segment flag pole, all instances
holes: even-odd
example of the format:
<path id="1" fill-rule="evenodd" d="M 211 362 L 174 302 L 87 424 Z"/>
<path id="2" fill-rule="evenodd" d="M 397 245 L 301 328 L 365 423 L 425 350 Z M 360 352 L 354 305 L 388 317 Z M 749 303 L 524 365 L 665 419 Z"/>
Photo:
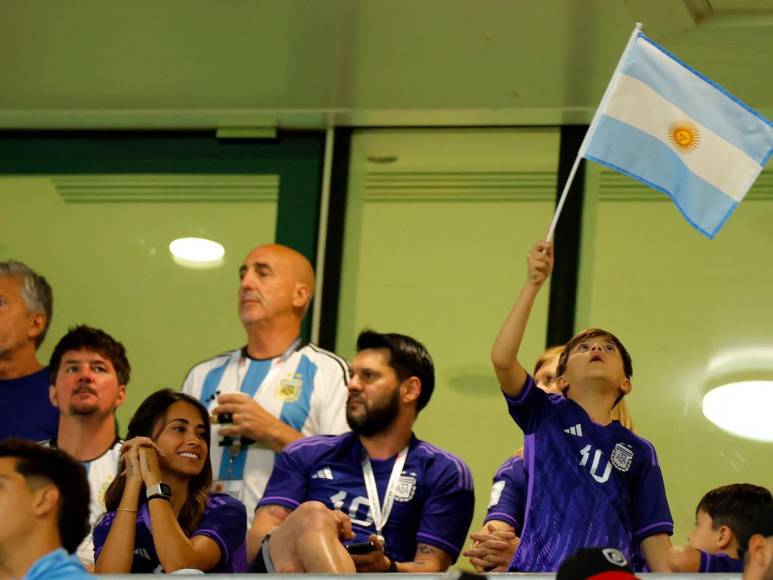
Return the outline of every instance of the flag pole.
<path id="1" fill-rule="evenodd" d="M 624 61 L 631 48 L 636 37 L 643 27 L 642 23 L 636 23 L 633 31 L 609 82 L 602 97 L 600 104 L 597 108 L 588 130 L 585 135 L 579 149 L 560 197 L 545 239 L 549 242 L 553 241 L 554 233 L 568 194 L 581 160 L 587 148 L 587 143 L 595 130 L 600 116 L 600 112 L 604 110 L 608 101 L 611 96 L 613 86 Z"/>

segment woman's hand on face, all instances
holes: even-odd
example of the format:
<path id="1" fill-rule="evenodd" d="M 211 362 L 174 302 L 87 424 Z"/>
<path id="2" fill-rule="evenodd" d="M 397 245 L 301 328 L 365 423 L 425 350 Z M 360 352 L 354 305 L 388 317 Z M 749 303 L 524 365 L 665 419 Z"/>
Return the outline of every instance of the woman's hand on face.
<path id="1" fill-rule="evenodd" d="M 142 446 L 138 450 L 140 469 L 142 479 L 147 487 L 153 486 L 161 482 L 161 476 L 157 452 L 154 447 Z"/>
<path id="2" fill-rule="evenodd" d="M 127 479 L 127 482 L 142 483 L 142 476 L 140 466 L 140 461 L 138 453 L 138 446 L 124 447 L 121 456 L 124 462 L 125 468 L 124 473 Z"/>
<path id="3" fill-rule="evenodd" d="M 135 438 L 125 441 L 121 450 L 121 456 L 124 461 L 125 467 L 124 473 L 128 482 L 139 483 L 143 483 L 139 453 L 140 447 L 156 447 L 154 442 L 150 438 L 144 437 L 135 437 Z"/>
<path id="4" fill-rule="evenodd" d="M 156 444 L 148 437 L 136 437 L 123 443 L 122 452 L 126 465 L 126 476 L 131 480 L 144 482 L 146 486 L 153 485 L 160 482 L 161 478 L 158 462 L 158 457 L 164 455 Z"/>
<path id="5" fill-rule="evenodd" d="M 157 455 L 163 457 L 164 453 L 160 449 L 153 440 L 148 437 L 139 436 L 128 440 L 124 442 L 121 451 L 123 453 L 127 452 L 131 448 L 149 447 L 154 449 L 156 451 Z"/>

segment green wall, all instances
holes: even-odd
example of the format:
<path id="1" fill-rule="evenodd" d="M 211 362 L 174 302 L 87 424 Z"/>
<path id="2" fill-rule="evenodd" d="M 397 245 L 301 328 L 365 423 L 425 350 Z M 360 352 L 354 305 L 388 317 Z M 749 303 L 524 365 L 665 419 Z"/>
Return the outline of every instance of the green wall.
<path id="1" fill-rule="evenodd" d="M 82 132 L 78 133 L 13 133 L 0 135 L 0 259 L 14 258 L 24 261 L 48 278 L 55 292 L 53 325 L 39 355 L 44 363 L 58 340 L 72 324 L 85 323 L 102 328 L 126 345 L 133 371 L 126 402 L 118 414 L 123 427 L 140 401 L 159 387 L 178 387 L 189 369 L 197 362 L 244 343 L 244 333 L 236 314 L 238 269 L 246 253 L 256 245 L 277 241 L 293 246 L 315 262 L 321 173 L 324 137 L 321 132 L 280 133 L 272 140 L 219 140 L 211 133 Z M 222 243 L 226 251 L 223 262 L 213 269 L 188 269 L 174 263 L 167 247 L 174 238 L 190 236 L 207 237 Z"/>
<path id="2" fill-rule="evenodd" d="M 277 205 L 276 181 L 253 202 L 209 203 L 65 203 L 50 178 L 19 177 L 0 179 L 0 232 L 0 259 L 18 258 L 45 275 L 54 289 L 54 318 L 49 334 L 38 354 L 45 363 L 58 340 L 72 324 L 84 323 L 104 329 L 125 345 L 133 369 L 126 402 L 117 415 L 124 429 L 135 408 L 148 394 L 161 387 L 179 387 L 186 373 L 196 362 L 244 343 L 243 332 L 236 313 L 238 269 L 245 254 L 254 245 L 274 241 Z M 202 270 L 183 268 L 174 262 L 167 246 L 174 238 L 201 235 L 221 242 L 227 250 L 221 266 Z"/>

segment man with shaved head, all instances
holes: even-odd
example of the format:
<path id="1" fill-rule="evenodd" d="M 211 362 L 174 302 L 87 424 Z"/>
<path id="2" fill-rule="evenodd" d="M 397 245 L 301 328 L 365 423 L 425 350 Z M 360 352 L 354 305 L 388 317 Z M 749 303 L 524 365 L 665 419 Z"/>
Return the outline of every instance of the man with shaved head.
<path id="1" fill-rule="evenodd" d="M 289 443 L 306 436 L 324 434 L 339 434 L 348 430 L 345 415 L 347 365 L 343 359 L 301 339 L 301 326 L 313 296 L 315 281 L 311 264 L 302 254 L 286 246 L 273 244 L 256 247 L 248 254 L 239 269 L 238 314 L 247 335 L 246 345 L 198 364 L 189 373 L 184 382 L 183 390 L 201 401 L 214 415 L 211 454 L 215 490 L 229 493 L 246 504 L 250 522 L 273 468 L 275 456 Z"/>

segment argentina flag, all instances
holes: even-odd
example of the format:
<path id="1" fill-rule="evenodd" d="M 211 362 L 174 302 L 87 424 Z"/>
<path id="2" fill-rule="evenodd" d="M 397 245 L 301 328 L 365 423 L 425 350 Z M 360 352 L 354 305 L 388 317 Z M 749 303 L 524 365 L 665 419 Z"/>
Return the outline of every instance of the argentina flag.
<path id="1" fill-rule="evenodd" d="M 773 153 L 773 125 L 763 116 L 750 108 L 712 81 L 682 62 L 636 29 L 620 61 L 582 145 L 580 155 L 638 180 L 670 196 L 687 221 L 708 238 L 713 238 L 751 187 Z"/>

